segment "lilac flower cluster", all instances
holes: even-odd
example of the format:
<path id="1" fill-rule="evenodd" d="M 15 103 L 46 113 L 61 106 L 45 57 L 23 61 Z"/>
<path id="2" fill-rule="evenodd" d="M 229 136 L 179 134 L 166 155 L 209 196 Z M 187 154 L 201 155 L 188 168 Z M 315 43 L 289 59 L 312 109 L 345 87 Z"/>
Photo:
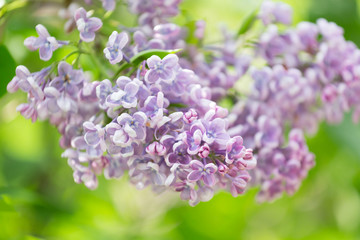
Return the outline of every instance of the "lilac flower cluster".
<path id="1" fill-rule="evenodd" d="M 253 148 L 259 165 L 253 173 L 255 182 L 261 185 L 259 200 L 270 200 L 280 196 L 283 191 L 293 194 L 309 170 L 314 164 L 314 156 L 309 152 L 303 137 L 303 131 L 313 134 L 317 131 L 319 123 L 324 120 L 330 123 L 336 123 L 342 120 L 344 113 L 353 109 L 353 120 L 358 121 L 360 101 L 358 89 L 359 81 L 356 76 L 356 71 L 358 62 L 359 49 L 351 42 L 346 41 L 343 36 L 343 30 L 334 23 L 330 23 L 323 19 L 319 19 L 316 23 L 300 22 L 295 29 L 287 28 L 284 32 L 280 32 L 276 26 L 269 23 L 278 22 L 288 24 L 289 22 L 277 18 L 278 13 L 287 8 L 280 3 L 265 2 L 261 9 L 259 16 L 267 26 L 265 32 L 260 35 L 256 50 L 256 56 L 265 59 L 268 66 L 261 68 L 252 68 L 251 75 L 253 82 L 252 88 L 246 99 L 239 100 L 232 111 L 232 121 L 229 131 L 233 134 L 239 134 L 244 137 L 246 146 Z M 290 126 L 288 146 L 284 146 L 284 135 Z M 291 19 L 291 10 L 280 16 L 284 19 Z"/>
<path id="2" fill-rule="evenodd" d="M 95 11 L 88 11 L 73 2 L 58 15 L 67 20 L 64 31 L 69 32 L 75 29 L 79 31 L 78 44 L 57 40 L 49 34 L 43 25 L 36 26 L 39 37 L 28 37 L 24 44 L 31 50 L 39 49 L 41 59 L 49 60 L 56 49 L 61 46 L 70 45 L 78 49 L 69 55 L 77 55 L 76 60 L 69 64 L 66 57 L 37 72 L 32 73 L 24 66 L 17 67 L 16 75 L 8 85 L 8 92 L 14 92 L 20 89 L 28 94 L 28 102 L 20 105 L 17 109 L 23 116 L 34 121 L 48 119 L 61 133 L 60 145 L 65 150 L 62 155 L 73 170 L 75 182 L 84 183 L 87 188 L 94 189 L 98 186 L 98 176 L 104 174 L 105 178 L 120 178 L 126 172 L 129 176 L 129 181 L 140 189 L 150 185 L 156 193 L 169 189 L 179 192 L 182 200 L 188 200 L 191 205 L 210 200 L 217 189 L 225 189 L 235 196 L 242 194 L 249 185 L 260 185 L 259 201 L 272 200 L 284 193 L 293 194 L 314 165 L 314 157 L 305 142 L 304 133 L 315 133 L 320 121 L 340 122 L 345 111 L 353 110 L 354 120 L 358 120 L 360 113 L 360 52 L 354 44 L 345 40 L 342 28 L 321 18 L 316 24 L 305 22 L 299 23 L 295 29 L 289 28 L 280 32 L 277 24 L 291 25 L 292 10 L 287 4 L 265 1 L 260 8 L 257 18 L 263 22 L 265 29 L 259 36 L 255 46 L 249 52 L 246 37 L 223 29 L 223 40 L 219 44 L 208 45 L 204 42 L 206 29 L 205 21 L 193 22 L 190 28 L 171 23 L 169 19 L 179 13 L 180 0 L 165 1 L 155 0 L 128 0 L 129 9 L 138 16 L 138 26 L 130 28 L 121 26 L 113 32 L 106 33 L 100 28 L 108 22 L 92 16 Z M 89 75 L 82 70 L 79 58 L 85 55 L 104 60 L 95 62 L 102 73 L 96 81 L 91 81 Z M 251 91 L 239 94 L 237 83 L 245 74 L 252 79 Z M 102 5 L 108 12 L 116 9 L 115 0 L 103 0 Z M 231 111 L 219 106 L 218 101 L 229 98 L 233 103 Z M 257 68 L 252 66 L 253 58 L 262 58 L 265 63 L 263 67 Z M 92 48 L 96 51 L 83 51 Z M 101 78 L 110 75 L 111 79 Z"/>
<path id="3" fill-rule="evenodd" d="M 72 148 L 67 149 L 63 156 L 69 158 L 69 164 L 74 170 L 74 177 L 76 182 L 82 182 L 90 188 L 94 188 L 98 185 L 96 175 L 104 171 L 105 177 L 110 178 L 120 177 L 125 170 L 129 171 L 130 181 L 140 188 L 150 185 L 157 191 L 161 191 L 167 188 L 171 188 L 181 193 L 181 198 L 193 204 L 211 199 L 214 189 L 221 188 L 227 188 L 234 196 L 243 192 L 250 177 L 247 170 L 255 167 L 256 161 L 252 156 L 252 151 L 243 146 L 241 137 L 230 138 L 226 130 L 226 119 L 227 111 L 202 95 L 192 93 L 207 90 L 197 85 L 197 79 L 192 71 L 182 69 L 178 64 L 178 56 L 170 54 L 162 59 L 153 56 L 147 60 L 148 69 L 144 77 L 132 79 L 124 76 L 119 77 L 114 85 L 108 80 L 101 81 L 96 88 L 96 93 L 101 107 L 111 119 L 109 123 L 84 122 L 82 134 L 72 138 L 71 144 Z M 167 88 L 170 81 L 185 87 L 180 97 L 176 92 L 177 88 Z M 191 104 L 194 108 L 180 108 L 171 106 L 179 97 L 186 106 Z"/>

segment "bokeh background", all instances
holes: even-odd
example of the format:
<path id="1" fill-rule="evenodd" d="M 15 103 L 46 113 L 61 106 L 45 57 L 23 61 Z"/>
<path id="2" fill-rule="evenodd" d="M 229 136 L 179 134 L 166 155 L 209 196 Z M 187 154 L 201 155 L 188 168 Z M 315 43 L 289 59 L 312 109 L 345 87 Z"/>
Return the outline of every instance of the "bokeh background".
<path id="1" fill-rule="evenodd" d="M 65 160 L 60 157 L 62 151 L 58 144 L 59 135 L 54 127 L 45 122 L 37 122 L 33 124 L 18 114 L 15 109 L 18 104 L 25 101 L 25 93 L 5 94 L 6 84 L 14 74 L 15 65 L 24 64 L 33 72 L 47 65 L 38 58 L 38 52 L 29 52 L 23 45 L 23 40 L 27 37 L 35 34 L 34 25 L 41 23 L 48 27 L 51 34 L 61 39 L 74 37 L 77 33 L 67 36 L 57 30 L 62 28 L 64 21 L 56 17 L 56 9 L 63 1 L 18 0 L 18 8 L 10 12 L 0 11 L 0 239 L 163 239 L 231 239 L 264 240 L 287 239 L 346 240 L 360 239 L 360 125 L 353 125 L 348 115 L 341 124 L 336 126 L 322 125 L 317 135 L 308 138 L 309 149 L 316 154 L 316 165 L 297 193 L 291 197 L 286 196 L 272 203 L 258 204 L 255 200 L 257 189 L 252 189 L 242 196 L 234 198 L 228 193 L 223 192 L 217 193 L 211 201 L 191 207 L 185 202 L 180 201 L 177 194 L 169 193 L 155 195 L 148 189 L 139 191 L 127 182 L 126 176 L 119 180 L 105 181 L 101 176 L 98 190 L 92 191 L 73 182 L 72 171 Z M 345 29 L 345 37 L 360 46 L 360 0 L 307 0 L 295 1 L 287 0 L 294 8 L 294 21 L 315 21 L 319 16 L 334 21 Z M 196 19 L 204 19 L 208 22 L 207 37 L 214 40 L 219 37 L 219 27 L 222 23 L 235 31 L 244 16 L 258 5 L 259 1 L 237 0 L 184 0 L 181 8 L 186 16 Z M 120 9 L 117 13 L 125 23 L 133 21 L 125 9 Z M 56 50 L 54 59 L 66 54 L 65 50 Z M 0 0 L 0 6 L 7 1 Z M 88 62 L 88 69 L 94 67 Z"/>

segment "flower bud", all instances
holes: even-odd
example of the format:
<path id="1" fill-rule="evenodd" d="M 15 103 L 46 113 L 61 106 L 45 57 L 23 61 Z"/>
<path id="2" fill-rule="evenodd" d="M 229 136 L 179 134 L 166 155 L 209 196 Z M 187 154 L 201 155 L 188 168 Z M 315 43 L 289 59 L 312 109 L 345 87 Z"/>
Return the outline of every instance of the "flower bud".
<path id="1" fill-rule="evenodd" d="M 166 151 L 166 147 L 162 144 L 158 142 L 154 142 L 152 143 L 146 147 L 146 152 L 150 154 L 151 155 L 155 156 L 156 155 L 161 156 L 165 155 Z"/>
<path id="2" fill-rule="evenodd" d="M 187 123 L 191 123 L 196 120 L 197 120 L 198 116 L 197 112 L 193 109 L 188 109 L 190 110 L 186 112 L 183 116 L 183 120 Z"/>
<path id="3" fill-rule="evenodd" d="M 198 155 L 202 158 L 205 158 L 209 155 L 210 151 L 209 145 L 205 143 L 204 145 L 200 147 Z"/>

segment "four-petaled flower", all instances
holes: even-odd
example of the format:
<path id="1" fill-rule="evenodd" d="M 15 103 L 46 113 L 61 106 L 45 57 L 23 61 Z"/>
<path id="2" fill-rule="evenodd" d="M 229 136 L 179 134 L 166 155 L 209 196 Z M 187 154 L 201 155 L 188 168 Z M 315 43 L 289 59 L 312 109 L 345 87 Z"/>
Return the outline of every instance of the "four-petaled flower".
<path id="1" fill-rule="evenodd" d="M 72 66 L 64 61 L 59 63 L 58 68 L 58 75 L 50 84 L 50 86 L 55 88 L 59 90 L 61 92 L 63 91 L 67 93 L 72 96 L 74 96 L 79 92 L 79 88 L 78 85 L 83 82 L 84 78 L 82 72 L 79 70 L 74 70 Z"/>
<path id="2" fill-rule="evenodd" d="M 123 32 L 121 33 L 114 31 L 110 36 L 108 41 L 107 46 L 104 50 L 105 57 L 108 59 L 111 64 L 115 64 L 120 62 L 123 58 L 123 52 L 121 51 L 127 43 L 128 42 L 128 38 L 127 34 Z"/>
<path id="3" fill-rule="evenodd" d="M 242 137 L 238 136 L 237 137 L 231 138 L 228 142 L 226 146 L 226 162 L 230 164 L 236 159 L 241 158 L 245 153 L 245 149 L 243 145 L 243 141 Z"/>
<path id="4" fill-rule="evenodd" d="M 32 51 L 39 49 L 40 59 L 47 61 L 52 57 L 53 51 L 55 51 L 59 46 L 60 45 L 56 39 L 50 35 L 46 28 L 42 25 L 38 24 L 35 28 L 39 36 L 37 38 L 32 36 L 25 39 L 24 44 L 26 47 Z"/>
<path id="5" fill-rule="evenodd" d="M 102 26 L 102 22 L 99 18 L 93 17 L 89 17 L 91 16 L 91 12 L 86 12 L 85 8 L 80 7 L 82 8 L 77 9 L 75 13 L 74 18 L 76 22 L 77 27 L 80 33 L 80 38 L 85 42 L 90 42 L 94 40 L 95 38 L 95 32 L 99 30 Z"/>
<path id="6" fill-rule="evenodd" d="M 131 117 L 128 113 L 123 113 L 117 118 L 117 122 L 122 126 L 125 132 L 132 138 L 138 140 L 144 140 L 146 136 L 145 127 L 146 122 L 147 118 L 144 112 L 137 112 L 132 115 Z"/>
<path id="7" fill-rule="evenodd" d="M 188 155 L 187 150 L 188 146 L 183 142 L 181 141 L 177 141 L 173 146 L 173 152 L 167 155 L 165 160 L 167 161 L 168 165 L 172 165 L 176 163 L 187 164 L 189 163 L 191 159 L 189 153 Z"/>
<path id="8" fill-rule="evenodd" d="M 174 54 L 170 54 L 168 55 L 162 59 L 158 56 L 154 55 L 147 59 L 147 64 L 150 69 L 151 70 L 148 70 L 145 76 L 145 80 L 150 83 L 154 83 L 159 79 L 167 81 L 172 81 L 175 76 L 175 71 L 178 64 L 178 57 Z"/>
<path id="9" fill-rule="evenodd" d="M 203 180 L 205 185 L 212 187 L 215 183 L 215 177 L 214 175 L 217 170 L 217 166 L 213 163 L 209 163 L 205 165 L 201 162 L 197 160 L 193 160 L 190 162 L 190 166 L 192 170 L 189 174 L 187 178 L 190 182 L 195 182 L 202 179 Z"/>

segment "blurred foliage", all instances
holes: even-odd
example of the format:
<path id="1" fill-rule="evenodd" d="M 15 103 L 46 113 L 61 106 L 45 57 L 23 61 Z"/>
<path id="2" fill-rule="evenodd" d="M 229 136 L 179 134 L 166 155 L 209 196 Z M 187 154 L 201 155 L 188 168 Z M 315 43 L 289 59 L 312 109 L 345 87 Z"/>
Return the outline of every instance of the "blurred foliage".
<path id="1" fill-rule="evenodd" d="M 321 126 L 319 133 L 308 141 L 310 148 L 316 155 L 317 165 L 310 173 L 300 189 L 293 197 L 286 196 L 272 203 L 259 204 L 255 202 L 256 189 L 252 189 L 243 196 L 234 199 L 230 194 L 220 192 L 209 202 L 200 204 L 194 208 L 179 200 L 177 194 L 171 193 L 156 195 L 148 189 L 139 191 L 127 182 L 126 177 L 119 181 L 106 181 L 100 177 L 99 189 L 91 191 L 73 182 L 72 171 L 64 159 L 60 158 L 61 150 L 58 144 L 59 135 L 56 130 L 46 122 L 32 124 L 15 112 L 16 105 L 26 100 L 23 93 L 11 94 L 0 95 L 0 239 L 167 239 L 233 239 L 262 240 L 288 239 L 347 240 L 360 239 L 360 127 L 352 124 L 348 117 L 340 126 Z M 1 93 L 5 92 L 6 83 L 14 73 L 14 62 L 25 65 L 33 72 L 47 65 L 38 58 L 38 52 L 28 52 L 23 45 L 24 38 L 35 34 L 34 26 L 38 23 L 44 23 L 52 34 L 60 39 L 77 37 L 75 32 L 68 36 L 56 31 L 64 23 L 55 17 L 58 3 L 34 4 L 9 12 L 0 21 L 0 51 Z M 235 31 L 247 14 L 258 5 L 260 1 L 230 0 L 185 0 L 182 6 L 182 10 L 184 18 L 203 19 L 207 21 L 208 28 L 206 33 L 209 38 L 217 40 L 220 21 Z M 348 39 L 360 45 L 359 22 L 360 1 L 352 0 L 312 0 L 293 1 L 287 0 L 294 8 L 296 22 L 303 20 L 314 21 L 321 16 L 335 22 L 344 27 Z M 121 8 L 115 15 L 128 19 L 125 25 L 130 25 L 132 21 L 125 9 Z M 54 55 L 54 59 L 59 59 L 70 51 L 67 49 L 58 49 Z M 85 58 L 81 59 L 88 69 L 94 68 L 94 63 Z M 180 18 L 176 21 L 184 21 Z"/>

